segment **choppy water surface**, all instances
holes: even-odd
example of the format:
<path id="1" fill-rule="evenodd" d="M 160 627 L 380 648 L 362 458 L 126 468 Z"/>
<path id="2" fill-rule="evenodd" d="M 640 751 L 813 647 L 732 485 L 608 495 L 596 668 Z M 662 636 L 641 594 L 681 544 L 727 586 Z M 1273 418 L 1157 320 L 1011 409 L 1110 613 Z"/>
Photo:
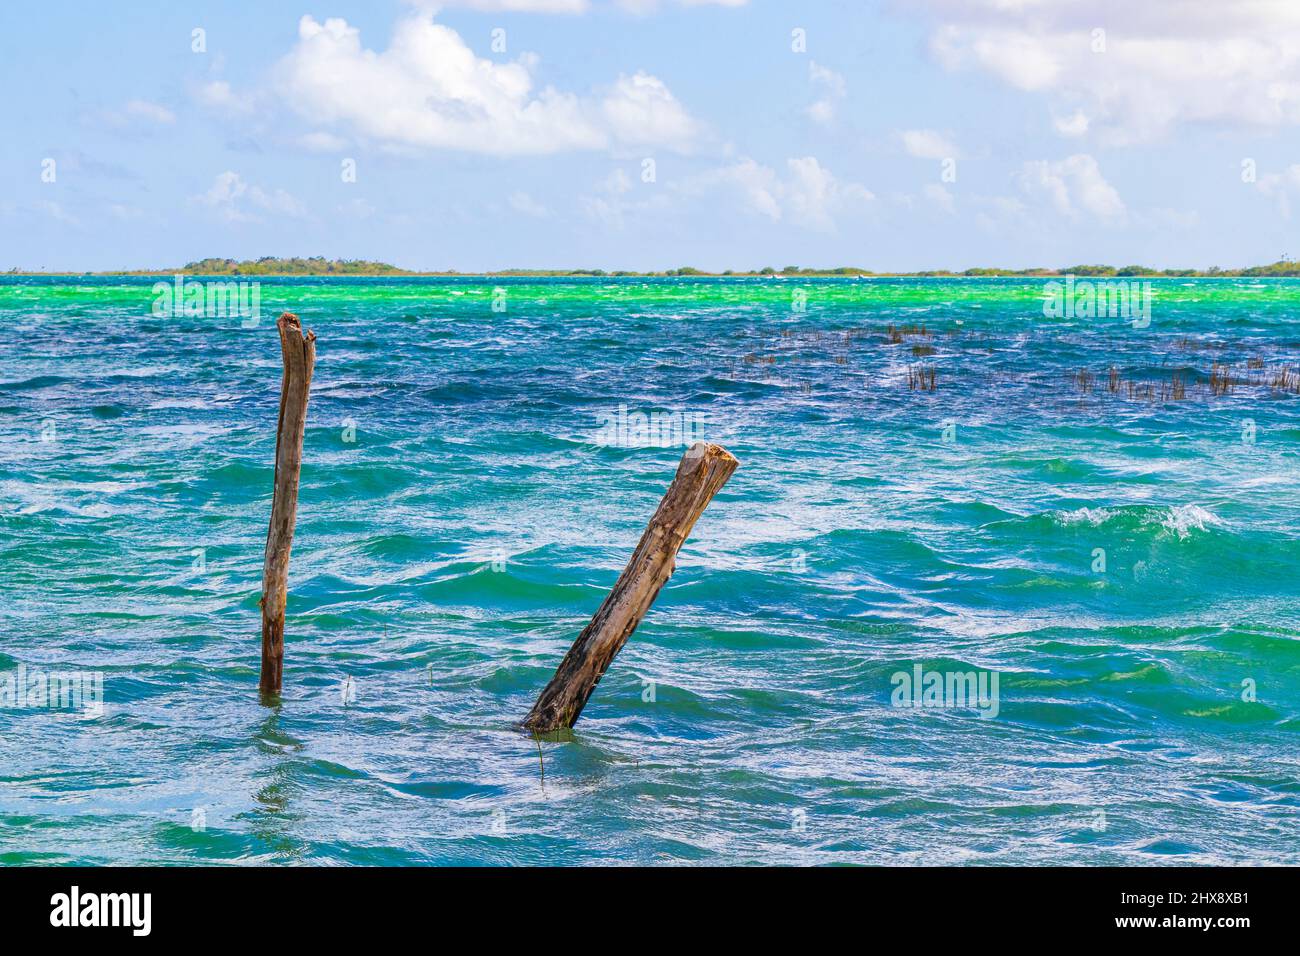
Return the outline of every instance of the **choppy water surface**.
<path id="1" fill-rule="evenodd" d="M 0 709 L 0 860 L 5 862 L 454 863 L 1300 863 L 1300 495 L 1300 395 L 1267 383 L 1300 363 L 1294 281 L 1158 280 L 1148 328 L 1109 319 L 1045 319 L 1040 280 L 263 280 L 261 321 L 153 316 L 150 278 L 0 281 L 0 675 L 20 668 L 103 673 L 106 710 L 98 719 L 36 707 Z M 670 584 L 597 690 L 571 741 L 536 743 L 513 728 L 617 575 L 671 477 L 682 448 L 601 446 L 601 423 L 620 408 L 693 416 L 743 464 L 694 529 Z M 273 316 L 288 307 L 319 335 L 289 605 L 285 698 L 273 709 L 257 700 L 259 593 L 281 368 Z M 922 669 L 999 675 L 997 716 L 971 709 L 891 707 L 892 674 Z M 1212 394 L 1215 362 L 1238 381 L 1228 394 Z M 934 392 L 908 389 L 921 370 L 934 370 Z M 1159 394 L 1179 374 L 1182 400 Z"/>

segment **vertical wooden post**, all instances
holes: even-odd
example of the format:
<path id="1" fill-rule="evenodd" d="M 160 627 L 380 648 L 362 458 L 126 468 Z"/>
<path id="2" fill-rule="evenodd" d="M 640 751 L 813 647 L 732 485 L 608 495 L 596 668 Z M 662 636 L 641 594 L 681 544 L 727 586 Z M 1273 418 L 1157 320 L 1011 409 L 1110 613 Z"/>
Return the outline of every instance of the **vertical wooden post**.
<path id="1" fill-rule="evenodd" d="M 675 569 L 676 556 L 703 510 L 740 464 L 720 445 L 698 442 L 686 452 L 669 487 L 630 560 L 592 620 L 579 635 L 522 724 L 535 735 L 573 726 L 607 667 L 632 634 Z"/>
<path id="2" fill-rule="evenodd" d="M 289 558 L 295 526 L 307 406 L 315 358 L 315 334 L 309 331 L 304 336 L 298 316 L 285 312 L 277 320 L 283 359 L 283 374 L 277 436 L 272 506 L 266 546 L 261 604 L 262 614 L 262 654 L 260 691 L 271 696 L 280 692 L 282 684 L 283 644 Z"/>

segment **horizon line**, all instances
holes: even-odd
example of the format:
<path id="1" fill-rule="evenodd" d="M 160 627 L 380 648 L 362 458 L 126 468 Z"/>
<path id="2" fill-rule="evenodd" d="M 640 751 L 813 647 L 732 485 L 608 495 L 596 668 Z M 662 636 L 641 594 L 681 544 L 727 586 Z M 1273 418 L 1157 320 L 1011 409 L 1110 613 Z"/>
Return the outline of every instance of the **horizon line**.
<path id="1" fill-rule="evenodd" d="M 982 278 L 986 277 L 1037 278 L 1065 277 L 1088 278 L 1279 278 L 1300 277 L 1300 261 L 1283 258 L 1271 263 L 1237 268 L 1155 268 L 1133 264 L 1118 267 L 1103 263 L 1079 264 L 1066 267 L 1034 267 L 1018 269 L 998 267 L 969 267 L 963 270 L 937 268 L 906 271 L 878 271 L 852 266 L 822 267 L 798 267 L 710 270 L 687 266 L 651 271 L 591 268 L 543 269 L 519 267 L 480 271 L 407 269 L 375 260 L 286 257 L 263 257 L 254 261 L 210 257 L 177 267 L 98 270 L 33 270 L 14 267 L 0 274 L 4 277 L 106 277 L 235 276 L 325 278 L 439 277 L 526 278 L 530 277 L 585 278 L 774 278 L 811 277 L 864 278 Z"/>

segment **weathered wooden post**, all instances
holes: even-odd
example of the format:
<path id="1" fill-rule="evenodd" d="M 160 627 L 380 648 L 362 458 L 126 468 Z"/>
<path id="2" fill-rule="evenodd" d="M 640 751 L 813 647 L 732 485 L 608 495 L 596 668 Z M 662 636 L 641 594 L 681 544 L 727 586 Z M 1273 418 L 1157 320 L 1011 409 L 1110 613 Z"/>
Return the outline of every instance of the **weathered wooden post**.
<path id="1" fill-rule="evenodd" d="M 669 487 L 630 560 L 596 614 L 575 641 L 522 725 L 537 735 L 573 726 L 595 687 L 618 652 L 622 649 L 675 569 L 675 558 L 697 519 L 739 465 L 737 459 L 719 445 L 699 441 L 686 452 Z"/>
<path id="2" fill-rule="evenodd" d="M 263 694 L 278 694 L 282 685 L 283 648 L 288 568 L 295 526 L 307 406 L 315 358 L 315 334 L 309 331 L 304 336 L 298 316 L 285 312 L 277 320 L 284 365 L 277 435 L 272 506 L 266 546 L 262 595 L 262 656 L 260 689 Z"/>

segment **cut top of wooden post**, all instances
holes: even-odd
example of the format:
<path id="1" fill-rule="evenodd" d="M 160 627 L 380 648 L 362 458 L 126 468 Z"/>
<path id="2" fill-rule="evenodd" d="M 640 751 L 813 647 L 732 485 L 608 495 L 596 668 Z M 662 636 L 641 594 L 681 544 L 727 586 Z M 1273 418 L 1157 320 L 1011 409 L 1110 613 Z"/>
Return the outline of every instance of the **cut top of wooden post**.
<path id="1" fill-rule="evenodd" d="M 675 569 L 676 556 L 702 512 L 740 464 L 723 446 L 699 441 L 684 454 L 674 478 L 642 536 L 635 552 L 591 621 L 580 634 L 523 723 L 533 733 L 544 733 L 572 726 L 615 655 L 621 650 Z"/>

